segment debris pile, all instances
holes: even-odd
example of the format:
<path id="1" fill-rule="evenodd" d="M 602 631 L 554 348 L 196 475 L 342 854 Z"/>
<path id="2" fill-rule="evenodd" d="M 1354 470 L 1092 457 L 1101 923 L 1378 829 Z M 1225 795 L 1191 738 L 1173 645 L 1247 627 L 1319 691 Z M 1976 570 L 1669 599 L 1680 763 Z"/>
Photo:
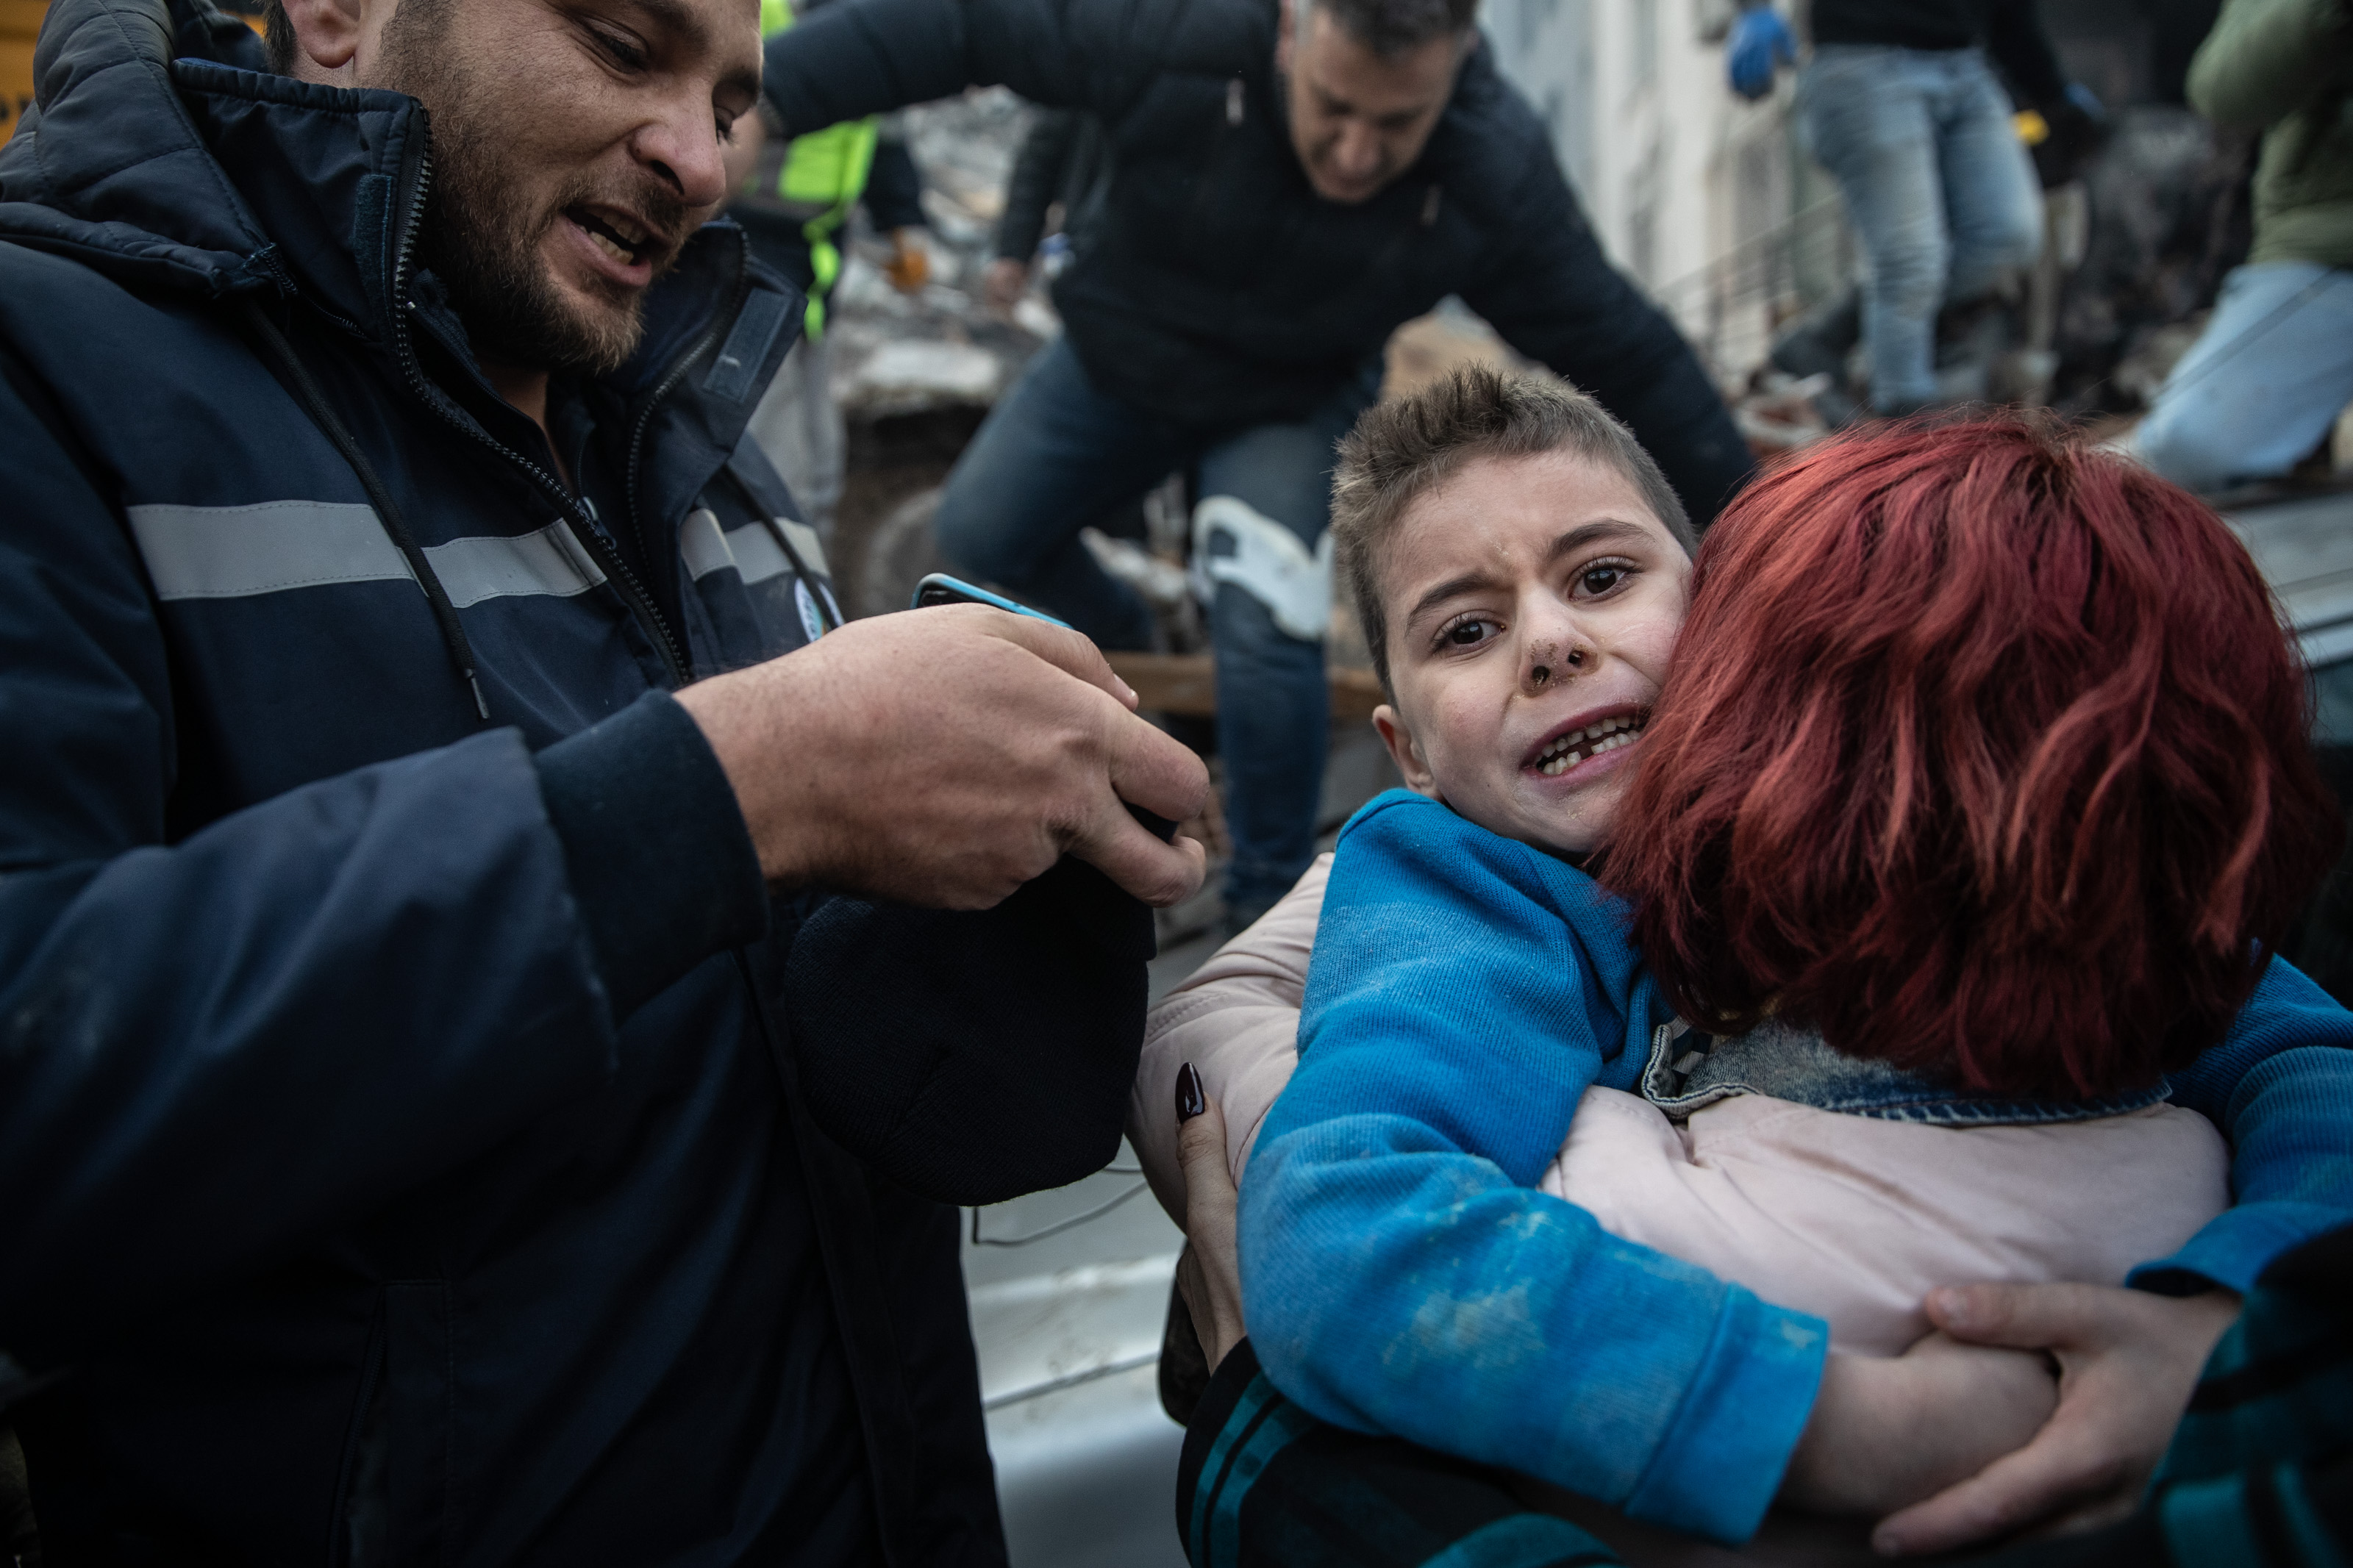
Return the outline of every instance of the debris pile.
<path id="1" fill-rule="evenodd" d="M 1008 320 L 987 310 L 979 294 L 980 279 L 990 258 L 1006 183 L 1031 112 L 1014 94 L 997 87 L 902 110 L 895 123 L 923 175 L 931 279 L 916 295 L 900 293 L 881 270 L 891 250 L 859 221 L 832 302 L 833 389 L 849 422 L 849 465 L 832 550 L 852 614 L 872 614 L 902 607 L 915 580 L 937 565 L 929 533 L 939 486 L 989 407 L 1060 326 L 1041 290 L 1033 290 Z"/>
<path id="2" fill-rule="evenodd" d="M 1005 88 L 991 88 L 901 111 L 899 127 L 923 177 L 932 279 L 914 296 L 900 293 L 881 271 L 888 247 L 862 229 L 851 247 L 832 305 L 835 393 L 851 422 L 869 422 L 948 408 L 987 408 L 1059 326 L 1049 303 L 1033 294 L 1008 319 L 987 309 L 979 295 L 979 279 L 990 258 L 1007 178 L 1028 123 L 1029 109 Z"/>

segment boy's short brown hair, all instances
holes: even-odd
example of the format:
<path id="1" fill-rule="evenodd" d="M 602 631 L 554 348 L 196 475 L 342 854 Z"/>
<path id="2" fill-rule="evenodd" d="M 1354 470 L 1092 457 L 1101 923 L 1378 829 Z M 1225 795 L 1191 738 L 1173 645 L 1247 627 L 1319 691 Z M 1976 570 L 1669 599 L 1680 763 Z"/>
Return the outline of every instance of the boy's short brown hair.
<path id="1" fill-rule="evenodd" d="M 1687 553 L 1696 551 L 1696 540 L 1683 505 L 1657 465 L 1629 430 L 1592 398 L 1552 376 L 1478 367 L 1461 369 L 1418 393 L 1383 402 L 1367 410 L 1338 447 L 1331 514 L 1336 567 L 1349 585 L 1383 690 L 1391 691 L 1379 570 L 1382 551 L 1413 500 L 1447 480 L 1474 458 L 1529 457 L 1564 449 L 1623 474 Z"/>

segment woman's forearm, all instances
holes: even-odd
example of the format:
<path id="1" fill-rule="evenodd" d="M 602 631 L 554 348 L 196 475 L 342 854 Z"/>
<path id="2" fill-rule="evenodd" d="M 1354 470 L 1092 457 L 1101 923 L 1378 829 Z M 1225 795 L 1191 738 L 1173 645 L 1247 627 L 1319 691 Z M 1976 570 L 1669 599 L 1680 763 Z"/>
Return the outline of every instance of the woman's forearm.
<path id="1" fill-rule="evenodd" d="M 1328 852 L 1314 861 L 1294 887 L 1267 914 L 1219 950 L 1200 969 L 1171 989 L 1150 1011 L 1129 1112 L 1128 1136 L 1156 1196 L 1179 1225 L 1185 1224 L 1186 1196 L 1170 1105 L 1178 1069 L 1188 1063 L 1198 1075 L 1207 1098 L 1222 1108 L 1229 1170 L 1236 1184 L 1265 1115 L 1288 1082 L 1297 1060 L 1297 1030 L 1307 971 L 1332 860 Z"/>

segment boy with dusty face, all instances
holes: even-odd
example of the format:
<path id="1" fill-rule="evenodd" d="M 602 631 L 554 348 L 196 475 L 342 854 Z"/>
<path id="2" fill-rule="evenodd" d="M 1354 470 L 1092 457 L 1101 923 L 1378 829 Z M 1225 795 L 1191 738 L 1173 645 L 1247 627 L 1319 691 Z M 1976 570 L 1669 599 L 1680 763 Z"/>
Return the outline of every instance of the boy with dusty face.
<path id="1" fill-rule="evenodd" d="M 1353 880 L 1337 866 L 1314 945 L 1319 967 L 1335 928 L 1341 955 L 1302 1023 L 1301 1047 L 1354 1053 L 1327 1077 L 1348 1079 L 1366 1052 L 1394 1051 L 1403 1091 L 1395 1104 L 1350 1099 L 1351 1115 L 1424 1117 L 1447 1138 L 1467 1135 L 1461 1102 L 1418 1100 L 1454 1063 L 1487 1058 L 1494 1044 L 1478 1022 L 1450 1032 L 1390 1011 L 1397 990 L 1431 983 L 1417 968 L 1460 977 L 1460 1001 L 1484 1018 L 1518 1017 L 1538 1053 L 1576 1053 L 1583 1031 L 1602 1047 L 1622 1034 L 1619 1061 L 1641 1058 L 1651 1044 L 1637 955 L 1577 871 L 1535 872 L 1443 824 L 1451 817 L 1573 865 L 1608 846 L 1685 617 L 1694 544 L 1679 500 L 1630 434 L 1590 399 L 1554 384 L 1477 375 L 1424 404 L 1370 417 L 1343 447 L 1334 504 L 1335 540 L 1388 700 L 1373 717 L 1409 788 L 1447 808 L 1442 816 L 1374 804 L 1344 836 L 1341 857 L 1357 856 Z M 1883 1513 L 1926 1497 L 2026 1442 L 2051 1411 L 2056 1391 L 2035 1359 L 1928 1336 L 1898 1359 L 1901 1341 L 1832 1360 L 1787 1475 L 1784 1500 L 1836 1513 Z M 1596 1160 L 1625 1172 L 1637 1152 L 1603 1116 L 1581 1164 L 1573 1142 L 1528 1185 L 1593 1212 L 1581 1173 Z M 1262 1205 L 1274 1230 L 1293 1242 L 1330 1218 L 1293 1192 Z M 1501 1085 L 1541 1092 L 1537 1079 L 1492 1060 L 1454 1086 L 1491 1099 Z M 1585 1244 L 1563 1233 L 1528 1241 L 1533 1255 L 1575 1256 Z M 1659 1346 L 1630 1341 L 1617 1353 L 1665 1366 L 1676 1359 Z M 1381 1424 L 1458 1452 L 1459 1430 L 1412 1431 L 1386 1419 Z M 1411 1248 L 1446 1249 L 1442 1225 L 1417 1233 L 1406 1221 Z M 1464 1255 L 1429 1266 L 1467 1293 Z M 1445 1386 L 1451 1370 L 1427 1367 L 1397 1385 Z M 1513 1156 L 1471 1139 L 1466 1150 L 1511 1170 Z M 1547 1122 L 1531 1140 L 1548 1152 L 1565 1131 Z M 1664 1211 L 1672 1177 L 1662 1175 L 1652 1203 Z M 1514 1265 L 1495 1284 L 1542 1273 Z M 1560 1300 L 1530 1319 L 1574 1315 Z M 1595 1277 L 1590 1302 L 1615 1290 Z M 1760 1342 L 1801 1331 L 1757 1331 Z M 1921 1411 L 1941 1415 L 1924 1435 Z M 1280 1138 L 1280 1110 L 1263 1127 Z"/>
<path id="2" fill-rule="evenodd" d="M 1630 437 L 1595 420 L 1588 430 L 1565 418 L 1561 445 L 1529 452 L 1481 453 L 1396 506 L 1365 512 L 1342 542 L 1356 576 L 1361 615 L 1391 700 L 1373 718 L 1408 786 L 1492 832 L 1562 856 L 1580 857 L 1603 844 L 1640 752 L 1641 731 L 1663 679 L 1683 616 L 1691 562 L 1688 524 L 1672 492 Z"/>

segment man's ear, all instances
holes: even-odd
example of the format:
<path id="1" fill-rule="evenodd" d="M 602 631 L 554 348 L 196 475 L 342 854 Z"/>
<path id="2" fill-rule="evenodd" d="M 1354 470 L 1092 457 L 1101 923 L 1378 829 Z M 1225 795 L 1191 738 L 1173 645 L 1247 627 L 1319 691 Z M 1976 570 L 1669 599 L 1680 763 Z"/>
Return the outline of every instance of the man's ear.
<path id="1" fill-rule="evenodd" d="M 357 86 L 354 60 L 369 30 L 369 7 L 364 0 L 283 0 L 287 18 L 296 41 L 293 75 L 299 79 L 337 86 Z M 383 19 L 375 18 L 379 32 Z"/>
<path id="2" fill-rule="evenodd" d="M 1372 721 L 1398 770 L 1408 788 L 1433 799 L 1441 799 L 1432 773 L 1422 758 L 1418 744 L 1392 706 L 1383 704 L 1375 709 Z"/>
<path id="3" fill-rule="evenodd" d="M 1292 73 L 1294 56 L 1298 13 L 1303 0 L 1282 0 L 1280 8 L 1276 64 L 1278 73 L 1287 77 Z"/>

